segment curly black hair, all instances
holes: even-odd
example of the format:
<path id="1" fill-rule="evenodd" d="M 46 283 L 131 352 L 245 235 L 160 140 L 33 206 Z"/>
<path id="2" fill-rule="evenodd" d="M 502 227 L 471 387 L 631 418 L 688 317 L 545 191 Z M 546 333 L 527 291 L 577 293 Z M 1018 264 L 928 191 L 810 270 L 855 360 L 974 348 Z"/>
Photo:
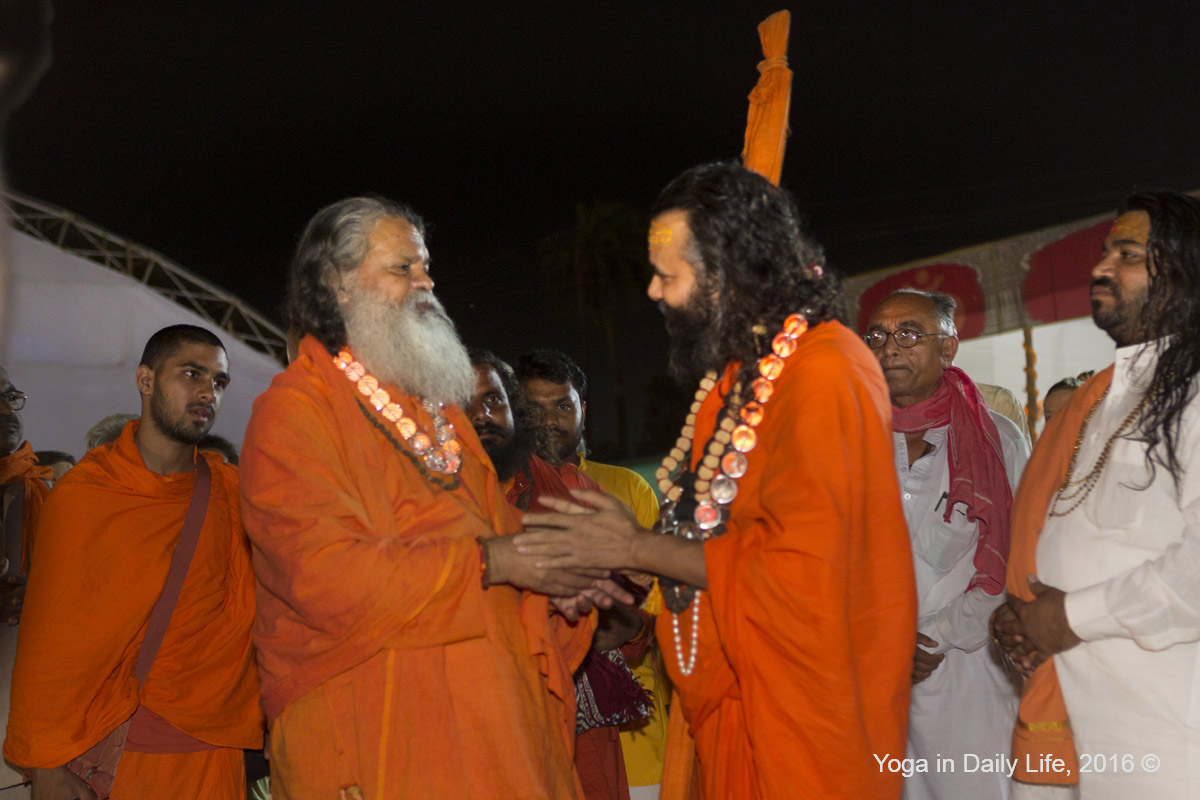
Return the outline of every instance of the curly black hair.
<path id="1" fill-rule="evenodd" d="M 523 382 L 532 379 L 539 379 L 558 384 L 572 384 L 582 401 L 586 401 L 588 390 L 587 377 L 581 367 L 562 351 L 550 348 L 540 348 L 523 354 L 517 358 L 516 373 L 518 380 Z"/>
<path id="2" fill-rule="evenodd" d="M 519 402 L 520 396 L 520 388 L 518 380 L 512 367 L 493 352 L 484 348 L 468 347 L 468 355 L 472 366 L 486 365 L 495 371 L 508 398 L 510 405 Z"/>
<path id="3" fill-rule="evenodd" d="M 1156 466 L 1162 466 L 1171 474 L 1177 489 L 1183 476 L 1183 466 L 1180 461 L 1183 416 L 1195 393 L 1195 378 L 1200 369 L 1200 340 L 1194 333 L 1200 329 L 1200 200 L 1187 194 L 1166 190 L 1134 193 L 1118 207 L 1118 216 L 1137 211 L 1146 212 L 1150 221 L 1150 232 L 1147 246 L 1149 281 L 1146 301 L 1141 310 L 1140 322 L 1146 348 L 1153 348 L 1157 356 L 1146 409 L 1136 436 L 1147 445 L 1147 463 L 1153 480 Z"/>
<path id="4" fill-rule="evenodd" d="M 287 323 L 302 337 L 311 332 L 331 354 L 346 344 L 346 329 L 337 298 L 334 276 L 357 268 L 367 254 L 370 233 L 381 219 L 398 218 L 406 220 L 424 237 L 426 230 L 424 221 L 407 205 L 380 197 L 350 197 L 324 207 L 315 214 L 304 230 L 290 265 L 286 314 Z"/>
<path id="5" fill-rule="evenodd" d="M 780 329 L 785 317 L 804 310 L 810 324 L 846 318 L 839 282 L 825 261 L 823 248 L 804 234 L 794 200 L 787 191 L 771 184 L 766 178 L 733 162 L 716 162 L 693 167 L 668 184 L 650 210 L 652 219 L 672 210 L 684 211 L 691 234 L 689 262 L 696 271 L 697 289 L 717 297 L 712 322 L 719 332 L 719 351 L 713 354 L 723 365 L 736 360 L 751 367 L 763 353 L 764 337 L 754 335 L 753 328 L 760 324 L 771 332 L 764 341 Z"/>

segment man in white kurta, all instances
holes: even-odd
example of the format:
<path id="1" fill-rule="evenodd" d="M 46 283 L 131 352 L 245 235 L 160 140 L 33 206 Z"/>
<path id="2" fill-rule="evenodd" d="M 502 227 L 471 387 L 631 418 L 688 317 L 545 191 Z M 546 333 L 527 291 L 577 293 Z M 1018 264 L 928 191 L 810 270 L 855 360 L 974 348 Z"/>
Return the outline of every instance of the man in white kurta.
<path id="1" fill-rule="evenodd" d="M 958 370 L 948 373 L 957 345 L 953 324 L 953 299 L 936 293 L 901 292 L 887 297 L 872 313 L 866 341 L 880 359 L 893 401 L 895 461 L 913 551 L 918 601 L 918 634 L 908 732 L 908 758 L 923 759 L 927 769 L 906 777 L 903 794 L 906 800 L 1003 800 L 1009 796 L 1010 780 L 1006 769 L 998 771 L 992 766 L 1009 755 L 1018 699 L 1014 686 L 989 645 L 988 618 L 1006 598 L 999 580 L 982 585 L 979 579 L 980 521 L 976 503 L 954 502 L 948 520 L 946 512 L 951 493 L 951 424 L 981 428 L 958 442 L 995 443 L 1003 469 L 996 503 L 1005 503 L 1003 519 L 1030 451 L 1024 435 L 1011 420 L 984 407 L 976 387 Z M 934 413 L 920 413 L 947 393 L 948 380 L 961 395 L 976 398 L 976 415 L 950 414 L 951 423 L 938 424 Z M 984 414 L 994 427 L 995 440 L 989 440 L 979 423 Z M 904 421 L 910 411 L 921 417 L 919 425 Z M 1006 548 L 996 555 L 1000 565 L 1007 556 Z"/>
<path id="2" fill-rule="evenodd" d="M 1157 800 L 1200 797 L 1200 438 L 1194 402 L 1184 420 L 1185 471 L 1179 493 L 1161 466 L 1152 483 L 1145 463 L 1146 445 L 1117 436 L 1098 482 L 1079 507 L 1064 516 L 1048 516 L 1037 546 L 1038 579 L 1065 592 L 1067 623 L 1083 643 L 1054 656 L 1079 760 L 1081 797 L 1136 797 Z M 1117 349 L 1112 384 L 1083 433 L 1076 462 L 1084 471 L 1094 466 L 1110 438 L 1144 396 L 1155 354 L 1134 345 Z"/>
<path id="3" fill-rule="evenodd" d="M 927 679 L 913 685 L 908 732 L 908 757 L 928 759 L 930 772 L 916 774 L 905 780 L 903 796 L 908 800 L 924 798 L 1007 798 L 1010 781 L 1007 773 L 985 772 L 982 760 L 1009 756 L 1018 698 L 1013 685 L 989 646 L 988 617 L 1005 600 L 1005 593 L 989 594 L 980 586 L 966 589 L 976 571 L 974 559 L 978 542 L 978 522 L 967 522 L 966 511 L 956 506 L 949 524 L 943 520 L 948 489 L 947 426 L 927 431 L 924 439 L 933 449 L 909 465 L 904 433 L 894 433 L 896 459 L 906 520 L 912 541 L 918 600 L 918 632 L 939 643 L 926 651 L 947 655 Z M 1003 443 L 1005 468 L 1010 485 L 1015 487 L 1030 452 L 1022 434 L 1008 418 L 989 410 Z M 938 756 L 954 763 L 955 771 L 938 767 Z"/>
<path id="4" fill-rule="evenodd" d="M 1078 795 L 1084 800 L 1178 800 L 1200 797 L 1200 436 L 1195 379 L 1200 368 L 1194 319 L 1200 304 L 1195 288 L 1200 277 L 1200 200 L 1174 192 L 1137 193 L 1126 200 L 1105 240 L 1090 292 L 1093 320 L 1117 342 L 1115 364 L 1076 392 L 1045 431 L 1047 450 L 1038 453 L 1031 475 L 1046 482 L 1043 492 L 1022 489 L 1021 516 L 1039 515 L 1045 502 L 1044 523 L 1035 541 L 1036 576 L 1024 591 L 1024 575 L 1009 575 L 1009 587 L 1021 594 L 996 613 L 994 627 L 1007 651 L 1032 679 L 1060 690 L 1078 764 Z M 1045 728 L 1054 710 L 1032 693 L 1022 703 L 1021 716 Z M 1022 521 L 1020 553 L 1013 570 L 1026 571 L 1027 534 Z M 1156 440 L 1153 466 L 1147 462 L 1147 435 Z M 1041 743 L 1018 728 L 1017 739 Z M 1053 671 L 1041 662 L 1053 657 Z"/>

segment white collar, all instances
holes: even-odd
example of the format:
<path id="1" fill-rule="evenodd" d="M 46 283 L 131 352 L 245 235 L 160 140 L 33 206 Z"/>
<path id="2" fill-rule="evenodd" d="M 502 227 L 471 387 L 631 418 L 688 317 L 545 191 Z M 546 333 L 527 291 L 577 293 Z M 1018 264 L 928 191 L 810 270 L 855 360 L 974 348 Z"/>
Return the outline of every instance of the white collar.
<path id="1" fill-rule="evenodd" d="M 1114 359 L 1114 369 L 1111 394 L 1143 394 L 1148 388 L 1154 372 L 1160 347 L 1166 347 L 1166 339 L 1124 346 L 1116 349 Z"/>

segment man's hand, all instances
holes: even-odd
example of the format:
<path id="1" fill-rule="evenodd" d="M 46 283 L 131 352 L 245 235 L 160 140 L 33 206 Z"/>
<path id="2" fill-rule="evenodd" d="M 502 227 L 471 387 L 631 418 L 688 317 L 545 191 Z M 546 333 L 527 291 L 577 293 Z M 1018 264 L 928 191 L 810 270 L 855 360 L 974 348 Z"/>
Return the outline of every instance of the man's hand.
<path id="1" fill-rule="evenodd" d="M 32 769 L 32 779 L 31 796 L 32 800 L 96 800 L 96 795 L 83 779 L 74 774 L 65 766 L 46 769 L 36 768 Z"/>
<path id="2" fill-rule="evenodd" d="M 18 625 L 21 615 L 26 588 L 26 577 L 18 573 L 8 574 L 8 559 L 0 557 L 0 574 L 4 574 L 0 581 L 0 619 L 5 619 L 9 626 Z"/>
<path id="3" fill-rule="evenodd" d="M 1027 641 L 1024 628 L 1016 610 L 1026 605 L 1026 601 L 1010 595 L 1008 600 L 994 611 L 990 621 L 992 639 L 997 642 L 1010 662 L 1025 679 L 1031 677 L 1035 669 L 1045 658 L 1040 656 Z"/>
<path id="4" fill-rule="evenodd" d="M 489 582 L 493 584 L 507 584 L 553 596 L 574 596 L 583 590 L 592 587 L 594 580 L 608 578 L 608 570 L 574 571 L 545 568 L 535 564 L 535 557 L 519 553 L 510 535 L 485 539 L 483 546 Z"/>
<path id="5" fill-rule="evenodd" d="M 1022 635 L 1030 648 L 1037 651 L 1036 663 L 1076 646 L 1082 641 L 1071 629 L 1068 623 L 1065 608 L 1065 594 L 1062 590 L 1041 584 L 1032 574 L 1028 579 L 1029 586 L 1035 597 L 1033 601 L 1016 605 L 1013 609 L 1023 629 Z"/>
<path id="6" fill-rule="evenodd" d="M 571 597 L 550 597 L 551 605 L 567 619 L 573 622 L 586 615 L 594 608 L 608 609 L 619 603 L 630 607 L 634 604 L 635 598 L 614 581 L 606 578 L 594 580 L 592 586 Z"/>
<path id="7" fill-rule="evenodd" d="M 914 684 L 920 683 L 929 677 L 945 658 L 945 653 L 936 654 L 926 651 L 923 647 L 938 647 L 939 643 L 918 631 L 914 653 L 912 680 Z"/>
<path id="8" fill-rule="evenodd" d="M 644 533 L 630 509 L 610 496 L 592 490 L 573 490 L 572 494 L 580 501 L 592 506 L 595 510 L 558 498 L 539 498 L 542 505 L 555 509 L 555 513 L 527 513 L 524 518 L 526 532 L 513 537 L 520 553 L 534 558 L 538 567 L 550 569 L 637 569 L 633 556 L 634 541 L 639 534 Z"/>
<path id="9" fill-rule="evenodd" d="M 594 635 L 592 646 L 594 650 L 603 651 L 618 649 L 634 638 L 642 631 L 643 623 L 642 617 L 633 609 L 617 605 L 600 613 L 598 626 Z"/>

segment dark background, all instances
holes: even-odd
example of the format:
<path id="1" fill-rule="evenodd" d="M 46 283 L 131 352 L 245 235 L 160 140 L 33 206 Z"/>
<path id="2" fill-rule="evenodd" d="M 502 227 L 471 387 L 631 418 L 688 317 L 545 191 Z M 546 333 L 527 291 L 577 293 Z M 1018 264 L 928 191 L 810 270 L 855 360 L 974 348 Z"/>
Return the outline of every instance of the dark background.
<path id="1" fill-rule="evenodd" d="M 508 359 L 535 345 L 559 346 L 583 362 L 593 383 L 590 440 L 604 458 L 626 457 L 674 439 L 676 396 L 660 376 L 666 341 L 656 309 L 638 296 L 649 273 L 640 256 L 648 205 L 667 180 L 694 163 L 738 156 L 760 51 L 755 26 L 783 2 L 678 3 L 88 2 L 56 2 L 53 66 L 9 126 L 6 149 L 10 185 L 150 247 L 276 316 L 285 268 L 299 231 L 317 207 L 349 194 L 375 192 L 411 202 L 427 219 L 437 290 L 470 344 L 490 346 Z M 783 175 L 835 267 L 853 274 L 1102 212 L 1136 187 L 1200 188 L 1200 74 L 1196 62 L 1200 17 L 1188 2 L 965 3 L 905 4 L 818 2 L 791 5 L 792 127 Z M 573 267 L 555 254 L 594 247 L 599 265 L 615 259 L 609 285 L 585 285 L 586 304 L 566 289 Z M 620 432 L 618 384 L 627 396 L 627 432 Z M 624 247 L 632 227 L 639 254 L 631 263 Z"/>

